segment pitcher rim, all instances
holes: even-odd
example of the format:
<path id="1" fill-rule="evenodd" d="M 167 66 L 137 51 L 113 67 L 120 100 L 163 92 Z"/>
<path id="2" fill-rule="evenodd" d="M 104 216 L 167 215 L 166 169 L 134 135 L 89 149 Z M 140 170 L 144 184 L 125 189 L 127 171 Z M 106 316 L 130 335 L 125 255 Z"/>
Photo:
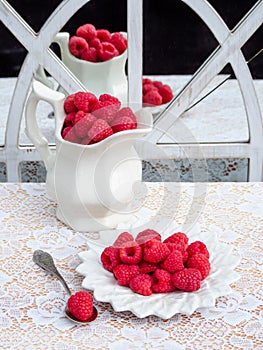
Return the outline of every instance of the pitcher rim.
<path id="1" fill-rule="evenodd" d="M 149 112 L 145 110 L 143 112 L 148 114 L 149 116 L 148 122 L 141 124 L 140 128 L 137 127 L 136 129 L 125 130 L 114 133 L 106 138 L 100 141 L 93 144 L 88 144 L 88 145 L 77 143 L 71 142 L 64 139 L 63 138 L 61 134 L 62 127 L 55 133 L 55 139 L 61 143 L 72 144 L 79 147 L 87 147 L 95 149 L 112 141 L 126 135 L 146 134 L 152 131 L 153 127 L 153 118 L 150 112 Z M 140 122 L 137 124 L 140 125 Z"/>

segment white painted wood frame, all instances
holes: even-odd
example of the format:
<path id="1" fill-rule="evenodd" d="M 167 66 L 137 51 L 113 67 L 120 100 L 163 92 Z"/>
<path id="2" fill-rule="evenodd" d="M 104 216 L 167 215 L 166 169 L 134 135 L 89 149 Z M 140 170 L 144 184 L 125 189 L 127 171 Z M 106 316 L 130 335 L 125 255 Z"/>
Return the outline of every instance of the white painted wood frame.
<path id="1" fill-rule="evenodd" d="M 241 50 L 242 47 L 247 41 L 263 23 L 263 2 L 259 0 L 249 12 L 244 17 L 231 32 L 224 21 L 210 4 L 204 0 L 181 0 L 186 4 L 200 17 L 209 28 L 220 44 L 217 48 L 197 71 L 192 78 L 175 97 L 168 106 L 156 119 L 154 131 L 146 138 L 149 143 L 157 144 L 164 132 L 169 135 L 169 130 L 171 126 L 185 111 L 201 93 L 204 89 L 219 72 L 224 68 L 227 63 L 230 63 L 237 79 L 240 87 L 248 120 L 249 132 L 250 137 L 248 143 L 221 143 L 199 144 L 195 143 L 185 144 L 162 144 L 158 145 L 162 152 L 158 152 L 165 158 L 185 158 L 185 154 L 189 158 L 205 159 L 210 158 L 249 158 L 249 168 L 248 181 L 263 181 L 263 137 L 262 116 L 251 74 Z M 141 143 L 139 147 L 140 155 L 145 159 L 156 159 L 155 148 L 145 144 Z"/>
<path id="2" fill-rule="evenodd" d="M 185 3 L 203 20 L 213 33 L 220 45 L 196 73 L 190 81 L 175 98 L 164 113 L 159 116 L 154 131 L 147 140 L 161 149 L 166 158 L 182 158 L 187 154 L 189 158 L 250 158 L 249 175 L 249 181 L 262 181 L 263 152 L 262 147 L 263 134 L 261 114 L 252 78 L 242 53 L 240 49 L 263 22 L 263 2 L 259 0 L 249 12 L 231 32 L 222 19 L 206 0 L 180 0 Z M 0 0 L 0 19 L 21 44 L 27 49 L 28 53 L 20 70 L 9 111 L 4 147 L 0 148 L 0 162 L 5 162 L 7 166 L 7 181 L 12 182 L 20 181 L 19 174 L 19 163 L 23 161 L 40 161 L 40 156 L 33 146 L 19 146 L 19 131 L 24 109 L 34 75 L 40 65 L 44 67 L 56 81 L 69 92 L 86 89 L 49 48 L 54 37 L 67 22 L 88 0 L 64 0 L 49 17 L 39 32 L 37 34 L 10 5 L 7 0 Z M 181 146 L 176 144 L 158 145 L 158 141 L 163 132 L 168 132 L 171 125 L 175 119 L 180 117 L 212 79 L 227 63 L 231 64 L 239 83 L 246 108 L 249 125 L 250 138 L 248 143 L 210 144 L 185 144 Z M 142 97 L 142 35 L 143 31 L 142 24 L 143 15 L 142 10 L 143 0 L 127 0 L 127 21 L 129 46 L 128 51 L 128 61 L 129 101 L 140 108 Z M 140 145 L 138 149 L 143 159 L 152 159 L 156 157 L 155 152 L 151 152 L 148 147 Z"/>

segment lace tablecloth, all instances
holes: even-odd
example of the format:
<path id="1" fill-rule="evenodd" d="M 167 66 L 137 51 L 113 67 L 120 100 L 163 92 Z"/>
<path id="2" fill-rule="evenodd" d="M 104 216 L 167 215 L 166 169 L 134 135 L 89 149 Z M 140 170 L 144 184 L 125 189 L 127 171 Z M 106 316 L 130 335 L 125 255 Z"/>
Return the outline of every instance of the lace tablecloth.
<path id="1" fill-rule="evenodd" d="M 81 286 L 82 277 L 76 273 L 75 268 L 80 262 L 77 253 L 86 249 L 86 234 L 75 232 L 56 220 L 55 213 L 55 205 L 47 196 L 44 184 L 0 184 L 1 245 L 0 250 L 0 327 L 0 349 L 61 349 L 65 350 L 84 349 L 197 349 L 263 349 L 263 201 L 263 183 L 166 184 L 152 183 L 147 185 L 148 194 L 144 198 L 143 208 L 137 215 L 137 219 L 141 214 L 146 221 L 157 215 L 170 219 L 175 218 L 178 223 L 187 225 L 191 222 L 197 222 L 202 230 L 218 234 L 221 241 L 233 246 L 235 252 L 240 254 L 242 260 L 237 268 L 241 278 L 232 285 L 232 294 L 218 298 L 215 307 L 197 310 L 192 316 L 178 314 L 168 320 L 163 320 L 155 316 L 139 319 L 130 312 L 115 313 L 110 304 L 94 302 L 100 314 L 95 321 L 86 326 L 78 326 L 73 324 L 63 316 L 63 309 L 66 296 L 59 282 L 36 266 L 32 261 L 32 254 L 35 249 L 46 250 L 52 254 L 60 271 L 68 282 L 72 290 L 77 291 Z"/>

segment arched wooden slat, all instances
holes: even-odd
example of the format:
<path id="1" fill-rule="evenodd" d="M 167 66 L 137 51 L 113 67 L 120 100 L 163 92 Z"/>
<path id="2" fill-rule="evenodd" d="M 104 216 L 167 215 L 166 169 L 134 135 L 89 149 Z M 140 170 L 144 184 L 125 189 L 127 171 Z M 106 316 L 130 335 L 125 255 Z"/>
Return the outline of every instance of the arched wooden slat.
<path id="1" fill-rule="evenodd" d="M 185 3 L 203 20 L 213 33 L 220 45 L 217 48 L 197 71 L 192 78 L 169 104 L 166 109 L 157 116 L 153 132 L 146 137 L 148 141 L 156 144 L 164 133 L 168 133 L 175 120 L 180 117 L 218 73 L 222 70 L 227 63 L 230 63 L 238 80 L 242 94 L 245 106 L 249 124 L 250 139 L 248 143 L 244 145 L 237 145 L 229 143 L 224 145 L 225 151 L 225 156 L 230 157 L 231 147 L 235 147 L 235 155 L 239 157 L 246 157 L 250 158 L 249 176 L 250 181 L 262 180 L 263 172 L 262 168 L 263 160 L 263 152 L 262 145 L 263 133 L 261 113 L 252 77 L 241 50 L 242 47 L 260 26 L 263 21 L 263 1 L 258 1 L 253 7 L 231 32 L 222 19 L 210 4 L 205 0 L 181 0 Z M 207 144 L 200 153 L 203 157 L 208 157 L 207 150 L 211 149 L 210 156 L 213 155 L 213 151 L 218 147 L 222 150 L 222 145 L 212 144 Z M 193 155 L 194 147 L 201 147 L 197 144 L 182 146 L 188 149 L 188 156 Z M 179 147 L 175 145 L 173 151 L 173 157 L 179 156 Z M 166 153 L 167 157 L 171 157 L 172 153 Z M 164 147 L 167 152 L 168 147 Z"/>

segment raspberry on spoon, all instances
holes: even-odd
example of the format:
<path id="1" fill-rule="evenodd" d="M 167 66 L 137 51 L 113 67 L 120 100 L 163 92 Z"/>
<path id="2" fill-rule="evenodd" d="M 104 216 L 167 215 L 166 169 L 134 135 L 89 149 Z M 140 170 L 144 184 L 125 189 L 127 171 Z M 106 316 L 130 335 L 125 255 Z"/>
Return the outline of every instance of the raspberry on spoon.
<path id="1" fill-rule="evenodd" d="M 53 260 L 52 256 L 48 253 L 41 250 L 35 250 L 33 256 L 33 261 L 39 266 L 43 269 L 59 279 L 66 291 L 69 295 L 68 303 L 65 309 L 65 314 L 67 318 L 76 323 L 80 324 L 84 324 L 92 321 L 96 319 L 98 313 L 96 308 L 93 306 L 93 302 L 92 297 L 88 292 L 84 291 L 77 292 L 76 294 L 72 295 L 70 290 L 66 282 L 62 276 L 57 269 Z"/>
<path id="2" fill-rule="evenodd" d="M 93 301 L 92 297 L 88 292 L 84 291 L 80 291 L 70 296 L 68 300 L 67 306 L 70 313 L 72 315 L 77 319 L 85 322 L 89 320 L 92 317 L 93 313 Z"/>

